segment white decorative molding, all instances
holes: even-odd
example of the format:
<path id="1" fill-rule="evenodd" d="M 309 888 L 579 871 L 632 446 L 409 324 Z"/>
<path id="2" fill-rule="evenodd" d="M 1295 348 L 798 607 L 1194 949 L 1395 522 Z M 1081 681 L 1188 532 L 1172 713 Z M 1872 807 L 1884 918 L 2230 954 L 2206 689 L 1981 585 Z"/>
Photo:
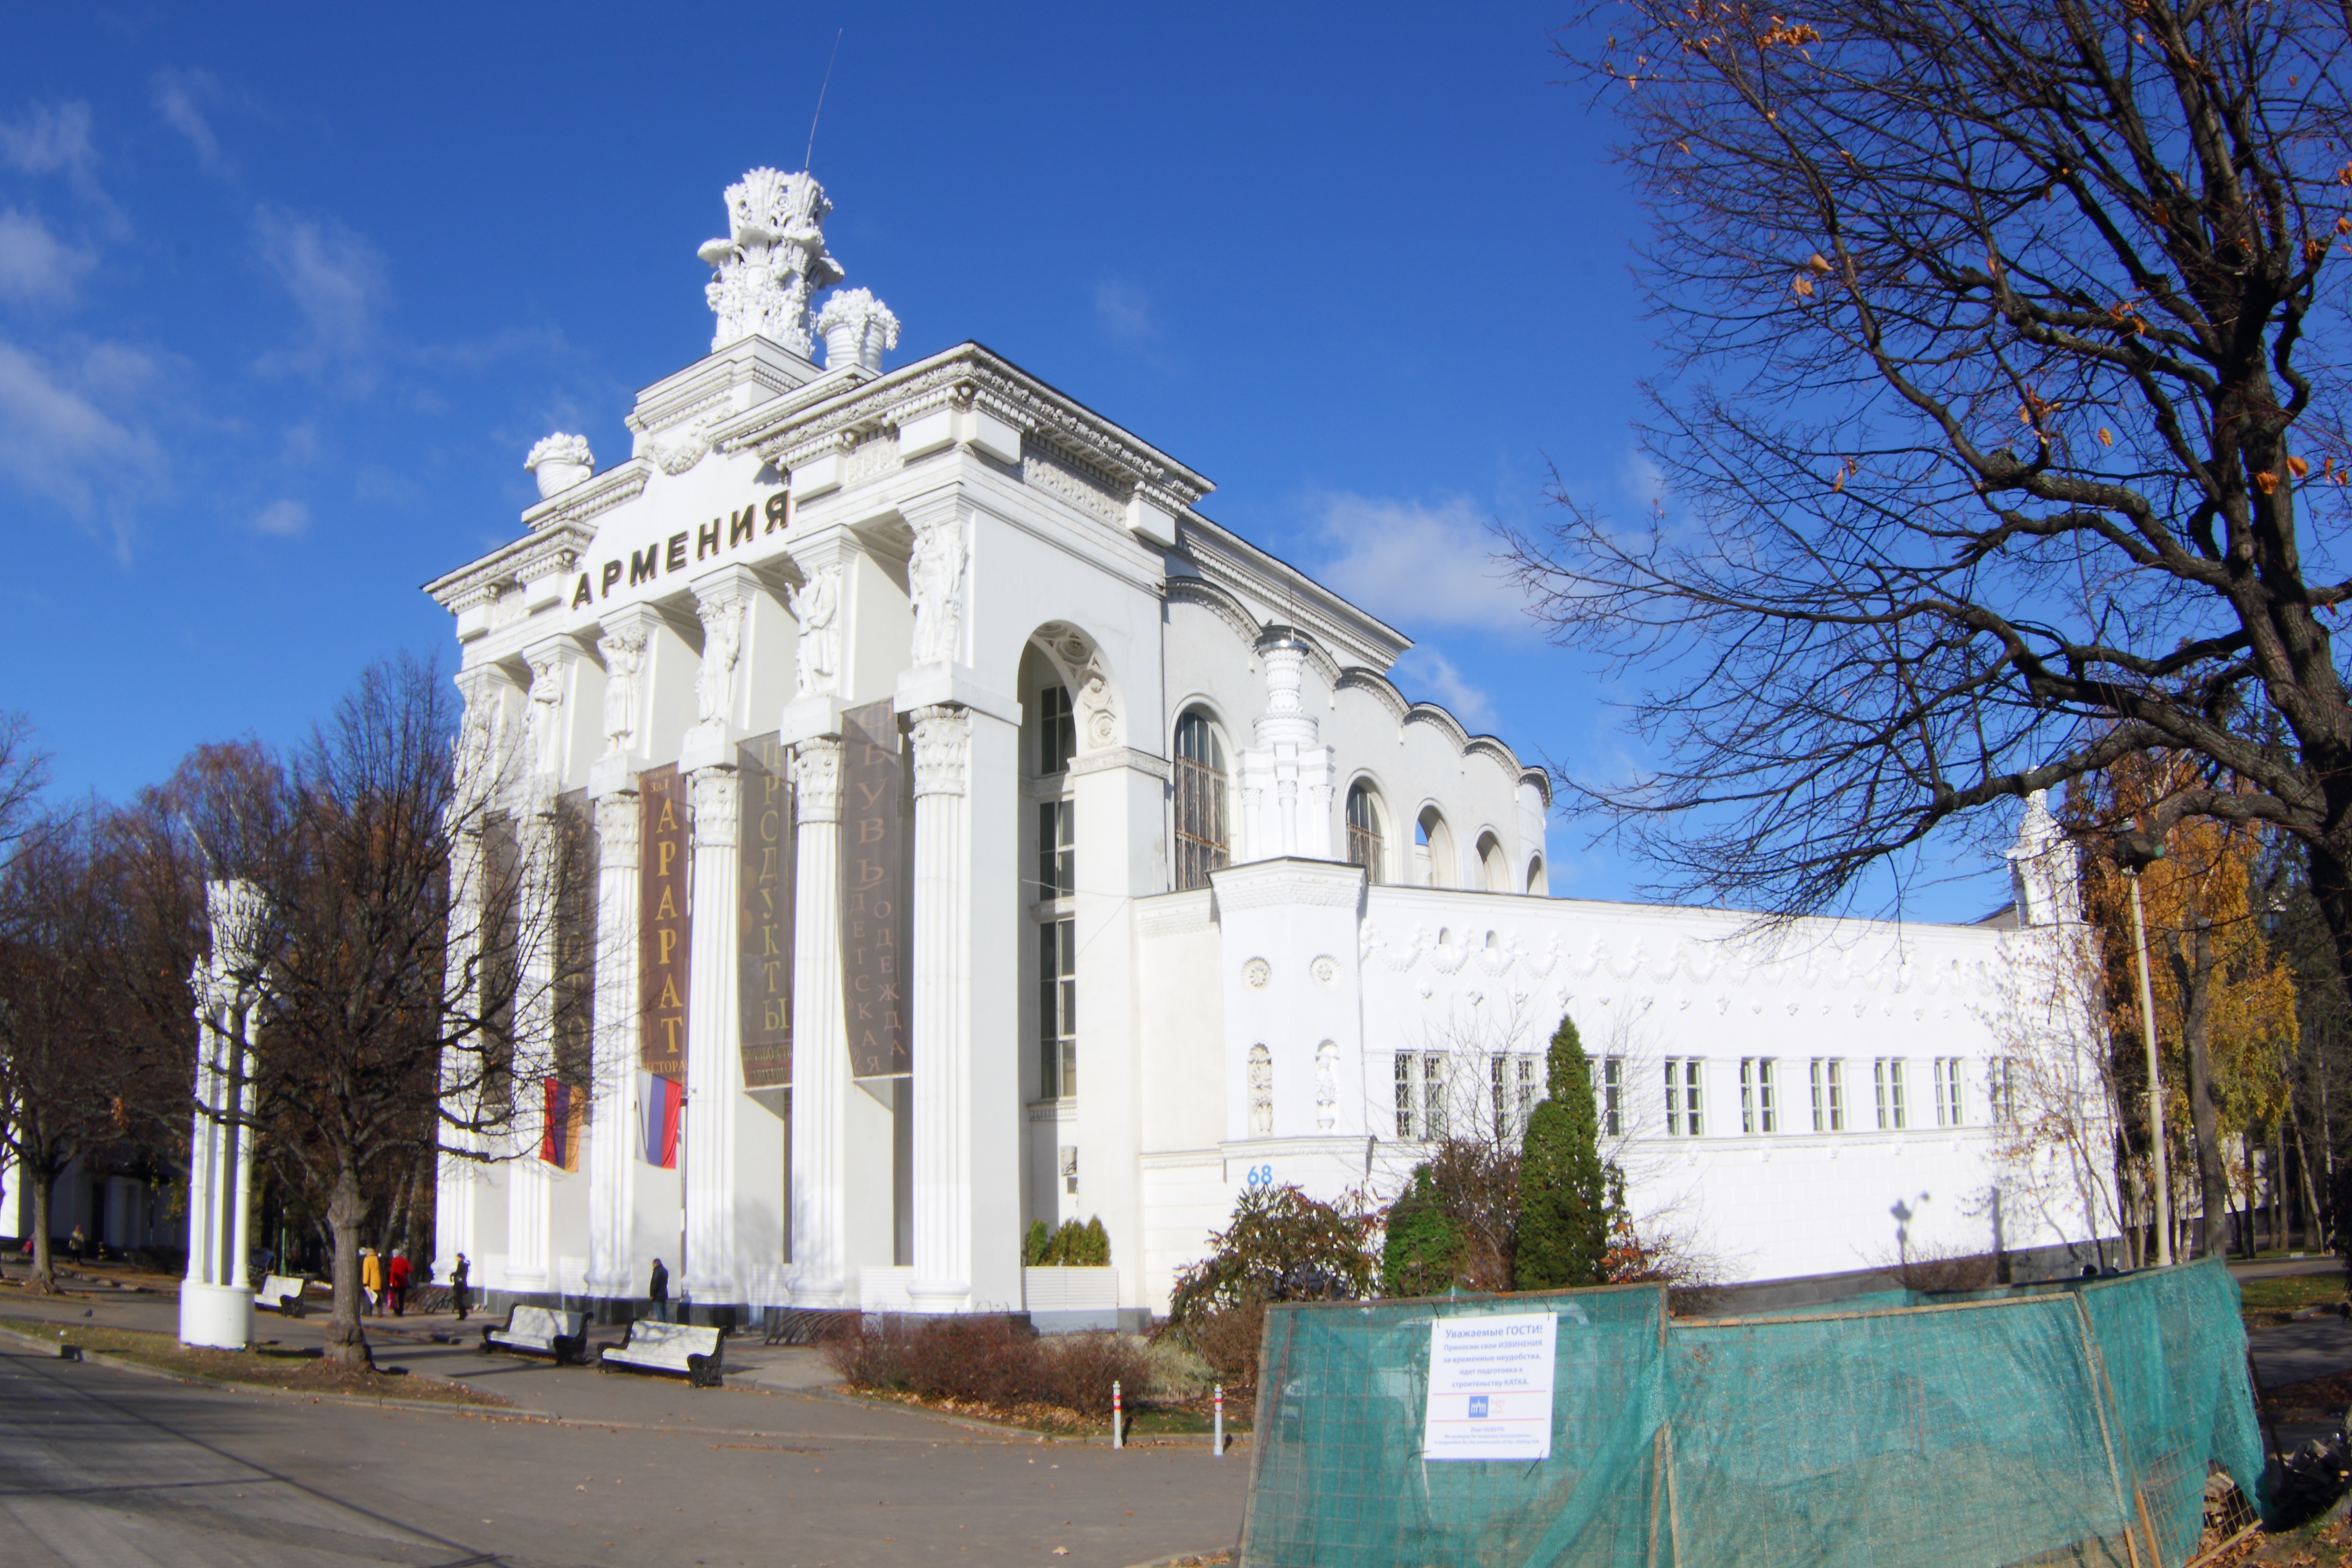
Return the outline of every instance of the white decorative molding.
<path id="1" fill-rule="evenodd" d="M 562 524 L 585 525 L 603 513 L 635 498 L 643 491 L 651 475 L 646 466 L 634 458 L 579 482 L 526 510 L 520 518 L 533 534 Z M 580 525 L 578 538 L 583 553 L 592 531 Z"/>
<path id="2" fill-rule="evenodd" d="M 832 207 L 819 184 L 806 172 L 789 174 L 762 166 L 751 170 L 725 192 L 730 223 L 729 237 L 706 241 L 697 253 L 715 272 L 705 296 L 718 321 L 710 348 L 715 352 L 748 336 L 761 335 L 807 359 L 814 356 L 808 325 L 809 303 L 814 290 L 839 281 L 844 271 L 826 251 L 821 225 Z"/>
<path id="3" fill-rule="evenodd" d="M 1115 769 L 1126 768 L 1149 774 L 1164 782 L 1172 778 L 1172 766 L 1167 759 L 1132 748 L 1115 745 L 1095 752 L 1075 758 L 1068 764 L 1066 776 L 1076 777 Z M 1048 787 L 1058 794 L 1058 785 Z"/>
<path id="4" fill-rule="evenodd" d="M 842 572 L 838 564 L 829 564 L 804 574 L 804 583 L 788 589 L 788 606 L 799 624 L 795 682 L 795 696 L 802 698 L 835 695 L 839 690 L 841 640 L 839 616 Z"/>
<path id="5" fill-rule="evenodd" d="M 526 656 L 533 676 L 528 690 L 525 727 L 530 773 L 536 778 L 551 778 L 562 773 L 562 719 L 567 673 L 572 660 L 562 648 L 544 647 L 532 649 Z"/>
<path id="6" fill-rule="evenodd" d="M 632 790 L 604 795 L 595 801 L 594 820 L 600 854 L 606 863 L 634 865 L 638 850 L 642 806 L 637 792 Z"/>
<path id="7" fill-rule="evenodd" d="M 649 434 L 645 439 L 645 454 L 667 475 L 677 477 L 692 469 L 711 449 L 710 428 L 725 418 L 725 410 L 689 424 L 681 434 L 666 440 Z"/>
<path id="8" fill-rule="evenodd" d="M 815 330 L 824 339 L 826 369 L 833 370 L 853 365 L 879 373 L 885 351 L 898 346 L 900 321 L 866 289 L 835 290 L 815 317 Z"/>
<path id="9" fill-rule="evenodd" d="M 593 476 L 594 461 L 592 449 L 583 435 L 558 433 L 545 437 L 530 448 L 523 467 L 533 473 L 541 499 L 550 499 Z"/>
<path id="10" fill-rule="evenodd" d="M 1285 905 L 1316 908 L 1356 908 L 1363 892 L 1362 868 L 1349 864 L 1298 859 L 1278 859 L 1250 862 L 1213 870 L 1211 875 L 1220 915 Z"/>
<path id="11" fill-rule="evenodd" d="M 949 707 L 929 707 L 917 710 L 910 729 L 916 797 L 961 795 L 965 792 L 971 733 L 971 718 L 963 710 Z"/>
<path id="12" fill-rule="evenodd" d="M 1244 984 L 1253 990 L 1263 990 L 1270 984 L 1272 973 L 1271 966 L 1266 960 L 1261 957 L 1252 957 L 1242 965 L 1241 976 Z"/>
<path id="13" fill-rule="evenodd" d="M 1081 750 L 1093 753 L 1121 745 L 1122 728 L 1107 674 L 1098 659 L 1089 661 L 1074 698 Z"/>
<path id="14" fill-rule="evenodd" d="M 1318 1043 L 1316 1055 L 1317 1081 L 1317 1123 L 1318 1131 L 1328 1134 L 1335 1127 L 1338 1098 L 1339 1048 L 1335 1042 L 1328 1039 Z"/>

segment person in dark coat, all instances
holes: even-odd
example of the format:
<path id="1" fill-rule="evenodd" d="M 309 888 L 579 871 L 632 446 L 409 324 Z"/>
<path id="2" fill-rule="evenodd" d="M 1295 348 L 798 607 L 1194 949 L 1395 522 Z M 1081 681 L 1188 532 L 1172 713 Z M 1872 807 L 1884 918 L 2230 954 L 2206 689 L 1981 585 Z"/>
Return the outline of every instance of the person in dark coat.
<path id="1" fill-rule="evenodd" d="M 468 1296 L 469 1263 L 463 1252 L 457 1255 L 451 1279 L 452 1298 L 457 1321 L 465 1321 L 467 1314 Z"/>
<path id="2" fill-rule="evenodd" d="M 653 1262 L 648 1291 L 656 1318 L 662 1322 L 670 1321 L 670 1309 L 668 1300 L 668 1272 L 661 1259 L 657 1258 Z"/>

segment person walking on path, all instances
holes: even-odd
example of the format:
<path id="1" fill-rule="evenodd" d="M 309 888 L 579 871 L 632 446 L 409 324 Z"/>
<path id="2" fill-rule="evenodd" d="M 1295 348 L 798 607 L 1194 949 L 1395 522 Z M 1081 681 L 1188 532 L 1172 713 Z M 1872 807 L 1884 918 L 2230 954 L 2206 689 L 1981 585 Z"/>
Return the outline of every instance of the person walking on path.
<path id="1" fill-rule="evenodd" d="M 392 1311 L 394 1316 L 404 1316 L 404 1300 L 411 1272 L 410 1259 L 404 1254 L 395 1253 L 389 1259 L 387 1274 L 387 1287 Z"/>
<path id="2" fill-rule="evenodd" d="M 452 1295 L 457 1320 L 462 1321 L 467 1319 L 468 1303 L 469 1261 L 462 1252 L 457 1255 L 451 1279 Z"/>
<path id="3" fill-rule="evenodd" d="M 665 1322 L 671 1321 L 667 1289 L 668 1273 L 662 1260 L 656 1258 L 652 1266 L 648 1292 L 656 1320 Z"/>
<path id="4" fill-rule="evenodd" d="M 363 1314 L 373 1315 L 376 1312 L 384 1283 L 382 1262 L 373 1248 L 362 1247 L 361 1257 Z"/>
<path id="5" fill-rule="evenodd" d="M 82 1261 L 87 1245 L 85 1234 L 80 1225 L 77 1224 L 73 1228 L 68 1238 L 68 1248 L 71 1260 L 78 1265 Z"/>

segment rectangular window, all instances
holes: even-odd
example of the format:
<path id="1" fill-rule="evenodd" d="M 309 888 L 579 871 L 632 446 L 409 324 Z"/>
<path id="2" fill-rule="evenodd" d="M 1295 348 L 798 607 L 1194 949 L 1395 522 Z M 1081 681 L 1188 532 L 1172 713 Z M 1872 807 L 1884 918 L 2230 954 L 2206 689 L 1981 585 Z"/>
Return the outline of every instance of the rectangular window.
<path id="1" fill-rule="evenodd" d="M 1963 1071 L 1961 1058 L 1937 1058 L 1934 1062 L 1937 1125 L 1940 1127 L 1958 1127 L 1965 1124 L 1964 1102 L 1962 1093 Z"/>
<path id="2" fill-rule="evenodd" d="M 1438 1141 L 1448 1135 L 1446 1057 L 1442 1053 L 1399 1052 L 1394 1057 L 1394 1084 L 1397 1137 L 1402 1140 Z"/>
<path id="3" fill-rule="evenodd" d="M 1524 1133 L 1529 1114 L 1538 1097 L 1538 1082 L 1535 1074 L 1536 1058 L 1526 1055 L 1496 1054 L 1489 1058 L 1490 1099 L 1494 1119 L 1493 1129 L 1498 1137 L 1516 1141 Z"/>
<path id="4" fill-rule="evenodd" d="M 1040 735 L 1039 774 L 1044 775 L 1065 772 L 1076 751 L 1076 729 L 1070 694 L 1066 687 L 1057 685 L 1045 688 L 1039 693 L 1040 715 Z"/>
<path id="5" fill-rule="evenodd" d="M 1899 1058 L 1877 1058 L 1874 1064 L 1874 1085 L 1875 1095 L 1878 1128 L 1882 1131 L 1903 1130 L 1907 1125 L 1905 1102 L 1904 1061 Z"/>
<path id="6" fill-rule="evenodd" d="M 1541 1097 L 1542 1086 L 1537 1073 L 1537 1058 L 1528 1056 L 1516 1058 L 1517 1090 L 1517 1126 L 1523 1131 L 1534 1106 Z"/>
<path id="7" fill-rule="evenodd" d="M 1832 1058 L 1825 1062 L 1828 1090 L 1829 1118 L 1829 1131 L 1842 1131 L 1846 1129 L 1843 1087 L 1843 1060 Z"/>
<path id="8" fill-rule="evenodd" d="M 1774 1058 L 1743 1058 L 1740 1067 L 1742 1131 L 1747 1134 L 1769 1133 L 1778 1131 L 1774 1093 Z"/>
<path id="9" fill-rule="evenodd" d="M 1623 1059 L 1608 1056 L 1601 1060 L 1601 1122 L 1603 1132 L 1612 1137 L 1623 1135 Z"/>
<path id="10" fill-rule="evenodd" d="M 1890 1095 L 1895 1128 L 1900 1131 L 1907 1126 L 1905 1094 L 1905 1061 L 1899 1058 L 1890 1058 L 1889 1072 Z"/>
<path id="11" fill-rule="evenodd" d="M 1042 802 L 1038 808 L 1038 837 L 1039 863 L 1037 897 L 1042 900 L 1075 895 L 1074 801 Z"/>
<path id="12" fill-rule="evenodd" d="M 1667 1129 L 1669 1135 L 1703 1136 L 1703 1060 L 1669 1058 L 1665 1064 Z"/>
<path id="13" fill-rule="evenodd" d="M 1810 1082 L 1811 1121 L 1812 1131 L 1817 1133 L 1828 1131 L 1826 1075 L 1826 1061 L 1822 1058 L 1813 1058 L 1810 1065 Z"/>
<path id="14" fill-rule="evenodd" d="M 1076 1096 L 1076 1051 L 1075 920 L 1066 919 L 1043 922 L 1040 926 L 1040 1001 L 1041 1099 L 1054 1099 Z"/>
<path id="15" fill-rule="evenodd" d="M 1422 1111 L 1423 1137 L 1431 1141 L 1442 1140 L 1448 1135 L 1449 1126 L 1446 1099 L 1446 1058 L 1443 1054 L 1433 1053 L 1423 1056 Z"/>
<path id="16" fill-rule="evenodd" d="M 1414 1076 L 1413 1068 L 1416 1058 L 1409 1053 L 1397 1053 L 1394 1058 L 1394 1092 L 1396 1136 L 1402 1142 L 1414 1139 L 1415 1117 Z"/>
<path id="17" fill-rule="evenodd" d="M 1987 1065 L 1988 1098 L 1988 1114 L 1995 1124 L 2013 1124 L 2017 1120 L 2017 1074 L 2015 1062 L 2011 1058 L 2000 1058 L 1990 1060 Z"/>

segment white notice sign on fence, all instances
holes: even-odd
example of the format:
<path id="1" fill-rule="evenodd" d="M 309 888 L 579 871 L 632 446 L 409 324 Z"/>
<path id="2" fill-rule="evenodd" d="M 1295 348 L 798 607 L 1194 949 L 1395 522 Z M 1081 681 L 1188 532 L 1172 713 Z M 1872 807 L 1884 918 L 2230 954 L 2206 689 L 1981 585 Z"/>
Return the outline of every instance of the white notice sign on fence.
<path id="1" fill-rule="evenodd" d="M 1433 1325 L 1423 1457 L 1432 1460 L 1483 1459 L 1518 1460 L 1548 1458 L 1550 1453 L 1557 1314 L 1544 1312 L 1438 1318 Z"/>

